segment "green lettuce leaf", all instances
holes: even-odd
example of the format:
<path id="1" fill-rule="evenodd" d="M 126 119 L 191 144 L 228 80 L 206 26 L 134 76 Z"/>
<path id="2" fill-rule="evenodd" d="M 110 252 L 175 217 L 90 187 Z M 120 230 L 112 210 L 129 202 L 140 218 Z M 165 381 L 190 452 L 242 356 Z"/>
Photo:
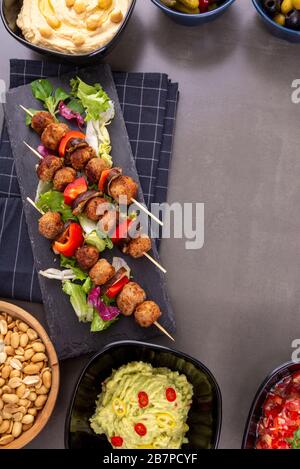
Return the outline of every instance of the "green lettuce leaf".
<path id="1" fill-rule="evenodd" d="M 60 101 L 65 101 L 70 98 L 69 94 L 61 88 L 59 86 L 54 92 L 53 86 L 48 79 L 39 79 L 32 82 L 31 85 L 32 93 L 35 98 L 43 102 L 45 107 L 54 117 L 58 110 L 58 106 Z"/>
<path id="2" fill-rule="evenodd" d="M 33 96 L 37 99 L 45 103 L 46 101 L 51 95 L 53 91 L 53 87 L 49 80 L 45 79 L 37 79 L 31 83 L 31 87 Z"/>
<path id="3" fill-rule="evenodd" d="M 86 121 L 94 120 L 95 121 L 100 120 L 101 116 L 109 110 L 113 105 L 108 95 L 103 89 L 99 83 L 97 83 L 92 86 L 84 82 L 78 77 L 72 79 L 70 83 L 72 90 L 72 95 L 79 99 L 86 112 Z"/>
<path id="4" fill-rule="evenodd" d="M 101 252 L 105 250 L 107 246 L 107 242 L 106 239 L 101 239 L 98 235 L 96 231 L 94 231 L 88 235 L 85 239 L 86 244 L 92 245 L 93 246 L 97 248 L 99 252 Z"/>
<path id="5" fill-rule="evenodd" d="M 107 329 L 114 323 L 118 320 L 118 318 L 112 319 L 114 320 L 105 321 L 101 318 L 98 312 L 94 310 L 92 323 L 91 324 L 91 332 L 99 332 L 103 331 Z"/>
<path id="6" fill-rule="evenodd" d="M 54 190 L 50 190 L 50 191 L 43 193 L 39 198 L 37 202 L 37 206 L 44 212 L 51 211 L 55 211 L 60 213 L 64 222 L 71 220 L 78 220 L 72 213 L 71 207 L 64 203 L 64 197 L 62 193 Z"/>
<path id="7" fill-rule="evenodd" d="M 88 274 L 80 269 L 76 264 L 76 259 L 71 257 L 67 257 L 61 254 L 60 259 L 60 263 L 61 267 L 63 267 L 71 269 L 73 273 L 76 277 L 76 280 L 84 281 L 88 278 Z"/>
<path id="8" fill-rule="evenodd" d="M 91 322 L 93 319 L 93 315 L 94 311 L 93 307 L 88 304 L 87 299 L 87 295 L 83 289 L 82 285 L 76 284 L 69 280 L 63 283 L 63 291 L 70 296 L 70 301 L 77 316 L 80 322 Z"/>
<path id="9" fill-rule="evenodd" d="M 26 117 L 25 120 L 26 126 L 30 126 L 32 121 L 32 116 L 26 113 Z M 40 110 L 37 110 L 32 108 L 28 108 L 28 110 L 31 114 L 35 115 L 38 112 L 40 112 Z"/>

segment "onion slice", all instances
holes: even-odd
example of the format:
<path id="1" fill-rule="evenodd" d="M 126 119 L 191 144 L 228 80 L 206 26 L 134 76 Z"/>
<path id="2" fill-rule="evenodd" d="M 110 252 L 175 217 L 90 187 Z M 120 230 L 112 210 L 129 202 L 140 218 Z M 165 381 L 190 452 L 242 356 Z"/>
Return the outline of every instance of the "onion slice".
<path id="1" fill-rule="evenodd" d="M 105 182 L 104 187 L 104 192 L 111 196 L 110 191 L 110 186 L 113 180 L 114 180 L 123 174 L 122 168 L 117 167 L 113 167 L 110 171 Z"/>
<path id="2" fill-rule="evenodd" d="M 85 192 L 81 194 L 73 201 L 72 208 L 72 212 L 74 216 L 76 216 L 80 215 L 83 211 L 88 201 L 95 197 L 99 196 L 100 194 L 101 193 L 95 190 L 91 190 Z"/>

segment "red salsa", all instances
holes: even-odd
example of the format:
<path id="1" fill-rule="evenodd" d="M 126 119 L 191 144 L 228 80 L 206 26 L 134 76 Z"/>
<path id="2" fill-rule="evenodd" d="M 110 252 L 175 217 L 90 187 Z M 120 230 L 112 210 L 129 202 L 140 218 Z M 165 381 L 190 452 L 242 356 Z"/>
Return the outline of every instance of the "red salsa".
<path id="1" fill-rule="evenodd" d="M 263 406 L 262 416 L 257 427 L 257 432 L 256 449 L 300 449 L 300 372 L 288 376 L 274 386 L 267 396 Z"/>

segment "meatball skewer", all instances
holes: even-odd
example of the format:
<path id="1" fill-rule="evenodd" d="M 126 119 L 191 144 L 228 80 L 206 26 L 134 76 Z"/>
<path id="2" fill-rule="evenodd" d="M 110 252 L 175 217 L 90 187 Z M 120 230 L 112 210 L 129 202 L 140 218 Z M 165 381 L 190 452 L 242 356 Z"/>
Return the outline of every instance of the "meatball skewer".
<path id="1" fill-rule="evenodd" d="M 157 320 L 162 315 L 159 306 L 154 301 L 146 300 L 146 294 L 142 287 L 136 282 L 131 281 L 123 287 L 122 291 L 118 294 L 116 302 L 118 307 L 122 314 L 128 317 L 133 314 L 137 323 L 142 327 L 149 327 L 154 324 L 158 328 L 174 342 L 174 339 L 161 325 Z"/>
<path id="2" fill-rule="evenodd" d="M 157 320 L 162 315 L 159 306 L 154 302 L 146 299 L 146 292 L 135 282 L 129 281 L 118 294 L 116 300 L 117 306 L 124 316 L 130 316 L 134 313 L 135 321 L 142 327 L 148 327 L 154 325 L 162 332 L 172 340 L 175 341 L 173 337 L 168 332 Z M 114 267 L 105 259 L 100 259 L 92 268 L 89 272 L 89 275 L 94 284 L 98 286 L 104 286 L 116 274 Z"/>
<path id="3" fill-rule="evenodd" d="M 128 233 L 128 228 L 130 224 L 130 220 L 128 218 L 124 221 L 119 223 L 119 224 L 116 228 L 115 234 L 112 235 L 112 240 L 114 244 L 125 243 L 122 248 L 122 252 L 131 256 L 132 258 L 137 259 L 144 256 L 165 274 L 168 273 L 166 269 L 148 253 L 152 248 L 151 239 L 147 236 L 143 234 L 136 238 L 130 238 L 126 244 L 126 240 Z M 103 214 L 103 210 L 97 208 L 104 204 L 107 204 L 107 199 L 97 196 L 87 202 L 84 212 L 87 217 L 93 221 L 101 221 L 103 227 L 105 221 L 108 227 L 108 228 L 116 222 L 115 213 L 107 211 Z M 125 226 L 125 232 L 121 227 Z M 106 227 L 104 231 L 109 231 Z M 120 233 L 121 233 L 121 237 L 119 238 Z"/>
<path id="4" fill-rule="evenodd" d="M 118 201 L 119 197 L 123 195 L 124 196 L 129 189 L 129 196 L 128 200 L 135 205 L 141 210 L 145 212 L 146 214 L 160 225 L 163 226 L 163 222 L 158 218 L 141 203 L 136 200 L 135 195 L 137 191 L 137 186 L 135 190 L 136 183 L 131 177 L 127 176 L 120 176 L 114 181 L 115 190 L 111 193 L 114 200 Z M 96 157 L 95 153 L 90 146 L 86 146 L 88 147 L 75 150 L 73 158 L 73 165 L 71 158 L 71 163 L 75 170 L 82 170 L 87 163 Z M 49 148 L 45 143 L 45 139 L 48 127 L 58 125 L 64 126 L 68 127 L 64 124 L 49 124 L 44 131 L 42 137 L 44 134 L 44 145 L 48 148 L 52 149 L 56 149 L 57 145 L 52 142 L 54 140 L 53 135 L 54 132 L 47 132 L 51 134 L 51 146 Z M 32 149 L 28 144 L 26 144 L 29 149 L 34 150 L 34 153 L 37 154 L 36 150 Z M 63 136 L 65 131 L 62 127 L 61 131 Z M 77 163 L 78 159 L 81 162 L 79 167 Z M 125 186 L 131 186 L 130 188 Z M 41 156 L 38 154 L 39 158 Z"/>
<path id="5" fill-rule="evenodd" d="M 137 323 L 142 327 L 149 327 L 153 324 L 163 333 L 172 340 L 176 341 L 168 332 L 157 320 L 161 315 L 160 307 L 154 302 L 146 299 L 146 293 L 137 283 L 131 281 L 124 286 L 117 297 L 117 305 L 121 312 L 126 316 L 134 315 Z M 80 268 L 89 272 L 89 277 L 96 286 L 103 286 L 114 276 L 116 272 L 114 267 L 105 259 L 99 259 L 99 253 L 97 249 L 92 246 L 84 245 L 78 248 L 75 254 L 75 257 Z M 44 212 L 38 208 L 36 204 L 27 196 L 27 201 L 37 210 L 42 214 L 39 224 L 39 230 L 42 235 L 51 240 L 55 239 L 61 232 L 63 228 L 63 224 L 59 213 L 55 212 Z"/>
<path id="6" fill-rule="evenodd" d="M 72 168 L 68 167 L 64 167 L 60 168 L 56 163 L 56 160 L 59 164 L 60 159 L 52 155 L 44 158 L 33 148 L 25 142 L 23 143 L 42 160 L 38 169 L 38 176 L 46 174 L 43 178 L 45 180 L 53 180 L 54 185 L 54 189 L 62 192 L 67 184 L 73 182 L 77 177 L 74 169 L 72 173 Z M 126 255 L 127 253 L 134 258 L 139 258 L 144 256 L 165 274 L 167 273 L 167 270 L 160 264 L 147 252 L 151 250 L 151 240 L 147 237 L 138 237 L 140 238 L 130 240 L 130 241 L 123 251 Z M 98 221 L 101 217 L 97 215 L 97 206 L 102 203 L 107 203 L 106 199 L 99 197 L 94 197 L 87 204 L 85 211 L 87 217 L 94 221 Z M 52 167 L 51 169 L 46 166 L 49 159 Z M 94 158 L 87 163 L 87 167 L 91 161 L 98 159 L 100 158 Z M 109 218 L 109 213 L 102 215 Z"/>

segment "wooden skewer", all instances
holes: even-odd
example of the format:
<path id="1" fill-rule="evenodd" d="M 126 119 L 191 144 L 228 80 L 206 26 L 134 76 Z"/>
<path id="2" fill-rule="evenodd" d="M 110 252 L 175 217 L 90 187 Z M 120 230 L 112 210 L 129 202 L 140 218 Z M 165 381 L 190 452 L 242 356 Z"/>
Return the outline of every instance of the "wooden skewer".
<path id="1" fill-rule="evenodd" d="M 23 142 L 26 146 L 28 148 L 40 159 L 43 159 L 43 156 L 36 150 L 24 141 Z"/>
<path id="2" fill-rule="evenodd" d="M 33 117 L 34 115 L 33 113 L 22 105 L 19 105 L 21 109 L 27 113 L 30 117 Z"/>
<path id="3" fill-rule="evenodd" d="M 27 197 L 26 199 L 37 211 L 43 215 L 44 215 L 44 212 L 40 209 L 38 208 L 36 204 L 31 198 Z"/>
<path id="4" fill-rule="evenodd" d="M 157 267 L 165 274 L 167 273 L 167 270 L 163 267 L 150 255 L 146 252 L 144 252 L 143 255 L 148 259 Z"/>
<path id="5" fill-rule="evenodd" d="M 156 321 L 154 323 L 155 326 L 169 338 L 173 341 L 175 342 L 175 340 L 166 330 L 163 326 Z"/>
<path id="6" fill-rule="evenodd" d="M 133 198 L 132 197 L 131 201 L 147 214 L 150 217 L 154 220 L 159 224 L 162 226 L 163 226 L 163 222 L 160 220 L 154 215 L 143 205 L 135 199 Z"/>

